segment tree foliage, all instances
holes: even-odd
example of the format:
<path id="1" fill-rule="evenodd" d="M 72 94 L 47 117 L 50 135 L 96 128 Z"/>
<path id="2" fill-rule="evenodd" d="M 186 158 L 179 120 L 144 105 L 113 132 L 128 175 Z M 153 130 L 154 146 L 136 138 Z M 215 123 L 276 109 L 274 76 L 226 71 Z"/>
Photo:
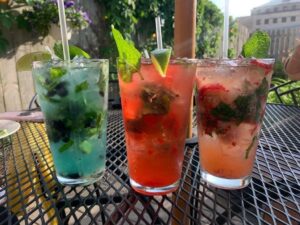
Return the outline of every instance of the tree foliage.
<path id="1" fill-rule="evenodd" d="M 162 7 L 162 4 L 168 0 L 155 0 L 151 1 L 145 0 L 112 0 L 108 1 L 104 0 L 97 0 L 104 13 L 103 17 L 103 21 L 106 27 L 106 32 L 103 33 L 103 41 L 99 47 L 99 51 L 100 57 L 115 59 L 117 55 L 116 47 L 112 38 L 110 31 L 111 30 L 110 26 L 113 25 L 121 32 L 126 39 L 134 40 L 137 47 L 141 49 L 145 46 L 140 45 L 143 43 L 151 43 L 147 42 L 151 37 L 155 30 L 154 21 L 155 16 L 158 15 L 159 11 L 158 9 Z"/>
<path id="2" fill-rule="evenodd" d="M 238 24 L 236 19 L 232 19 L 234 18 L 231 16 L 229 18 L 229 43 L 232 47 L 232 43 L 234 46 L 234 43 L 236 40 L 238 33 Z M 228 51 L 228 58 L 233 59 L 231 58 L 235 58 L 241 53 L 239 52 L 235 52 L 237 51 L 233 48 L 229 48 Z"/>
<path id="3" fill-rule="evenodd" d="M 172 46 L 174 42 L 174 8 L 175 0 L 112 0 L 108 1 L 102 0 L 98 0 L 101 7 L 104 7 L 104 17 L 105 23 L 109 25 L 112 24 L 118 29 L 119 29 L 126 38 L 134 40 L 136 46 L 140 49 L 154 49 L 156 44 L 155 31 L 155 16 L 160 15 L 164 23 L 162 30 L 164 46 Z M 223 17 L 219 8 L 209 0 L 197 0 L 197 21 L 196 34 L 197 46 L 196 53 L 197 57 L 201 57 L 206 56 L 210 57 L 215 56 L 218 50 L 221 37 L 221 33 Z M 115 49 L 115 47 L 109 32 L 107 32 L 107 46 L 100 46 L 102 49 L 102 56 L 104 57 L 112 54 L 112 49 Z M 103 51 L 103 47 L 107 49 L 107 51 Z"/>
<path id="4" fill-rule="evenodd" d="M 284 70 L 284 65 L 281 61 L 277 60 L 276 61 L 274 65 L 274 69 L 273 76 L 271 77 L 276 78 L 286 79 L 288 77 L 285 71 Z"/>
<path id="5" fill-rule="evenodd" d="M 8 6 L 6 5 L 0 4 L 0 55 L 4 54 L 6 52 L 9 45 L 9 42 L 4 35 L 4 34 L 7 30 L 11 29 L 15 21 L 15 17 L 17 13 L 17 12 L 10 10 L 8 10 Z"/>
<path id="6" fill-rule="evenodd" d="M 288 80 L 276 77 L 272 80 L 272 85 L 273 87 L 281 85 L 284 85 L 278 89 L 278 92 L 281 93 L 291 91 L 293 90 L 294 97 L 296 101 L 296 102 L 300 102 L 300 91 L 295 89 L 299 88 L 300 84 L 300 81 L 295 82 L 287 84 Z M 274 91 L 270 91 L 268 95 L 267 102 L 270 103 L 277 103 L 281 104 L 281 102 Z M 288 105 L 294 105 L 293 97 L 292 97 L 291 93 L 280 96 L 281 97 L 282 103 Z"/>
<path id="7" fill-rule="evenodd" d="M 213 3 L 209 0 L 202 0 L 198 1 L 197 10 L 197 22 L 196 35 L 197 45 L 196 56 L 200 58 L 207 57 L 215 57 L 219 49 L 221 37 L 223 21 L 223 16 L 219 8 Z"/>

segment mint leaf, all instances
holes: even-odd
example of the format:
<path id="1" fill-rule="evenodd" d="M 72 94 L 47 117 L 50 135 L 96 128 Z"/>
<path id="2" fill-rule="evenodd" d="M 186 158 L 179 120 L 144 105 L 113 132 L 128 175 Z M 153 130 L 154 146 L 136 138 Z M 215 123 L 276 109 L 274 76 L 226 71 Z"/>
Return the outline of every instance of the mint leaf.
<path id="1" fill-rule="evenodd" d="M 53 67 L 49 69 L 51 79 L 54 80 L 61 77 L 66 74 L 67 70 L 62 67 Z"/>
<path id="2" fill-rule="evenodd" d="M 91 143 L 86 140 L 84 141 L 79 144 L 79 148 L 82 152 L 86 154 L 90 154 L 92 150 L 92 146 L 93 147 Z"/>
<path id="3" fill-rule="evenodd" d="M 254 114 L 255 117 L 255 113 L 254 112 L 250 110 L 253 109 L 253 104 L 256 100 L 256 98 L 254 94 L 248 94 L 250 95 L 242 96 L 238 96 L 234 101 L 234 103 L 236 107 L 236 119 L 238 123 L 242 123 L 241 122 L 250 118 L 251 121 Z"/>
<path id="4" fill-rule="evenodd" d="M 59 152 L 61 152 L 61 153 L 66 151 L 67 150 L 72 146 L 74 142 L 71 140 L 68 141 L 68 142 L 64 144 L 59 148 Z"/>
<path id="5" fill-rule="evenodd" d="M 256 93 L 258 97 L 261 97 L 266 96 L 267 93 L 269 89 L 269 86 L 266 78 L 264 78 L 261 83 L 259 87 L 256 89 Z"/>
<path id="6" fill-rule="evenodd" d="M 99 88 L 99 93 L 103 98 L 105 94 L 107 89 L 108 81 L 109 77 L 105 75 L 109 74 L 107 72 L 103 72 L 100 77 L 98 82 L 97 83 L 97 84 Z"/>
<path id="7" fill-rule="evenodd" d="M 75 91 L 76 93 L 80 92 L 80 91 L 88 89 L 89 85 L 90 84 L 86 81 L 85 81 L 81 83 L 77 85 L 76 84 Z"/>
<path id="8" fill-rule="evenodd" d="M 85 58 L 89 59 L 91 58 L 89 54 L 83 50 L 76 46 L 72 45 L 70 45 L 69 48 L 70 58 L 72 59 L 77 56 L 81 56 Z M 61 59 L 64 59 L 63 52 L 63 47 L 61 43 L 55 43 L 53 48 L 55 55 Z"/>
<path id="9" fill-rule="evenodd" d="M 248 147 L 245 152 L 245 159 L 248 159 L 249 155 L 250 152 L 254 144 L 257 139 L 257 136 L 254 136 L 252 140 L 252 141 Z"/>
<path id="10" fill-rule="evenodd" d="M 245 58 L 249 58 L 253 57 L 258 58 L 267 58 L 268 56 L 268 52 L 270 45 L 271 41 L 270 37 L 267 32 L 262 31 L 258 30 L 259 31 L 254 32 L 243 46 L 242 53 L 241 53 Z"/>
<path id="11" fill-rule="evenodd" d="M 151 84 L 153 85 L 146 85 L 144 86 L 140 96 L 143 101 L 144 105 L 143 108 L 143 115 L 152 114 L 167 114 L 169 111 L 171 102 L 176 98 L 174 97 L 179 97 L 175 93 L 161 86 L 155 85 Z"/>
<path id="12" fill-rule="evenodd" d="M 267 96 L 268 90 L 269 90 L 269 86 L 266 78 L 264 78 L 261 83 L 259 87 L 256 89 L 255 93 L 257 97 L 256 108 L 255 122 L 263 119 L 261 116 L 262 103 L 261 100 L 262 99 Z"/>
<path id="13" fill-rule="evenodd" d="M 213 109 L 211 110 L 211 114 L 218 119 L 224 121 L 229 121 L 236 116 L 236 114 L 235 110 L 230 107 L 229 105 L 222 102 L 220 104 Z"/>
<path id="14" fill-rule="evenodd" d="M 122 35 L 118 30 L 113 27 L 112 26 L 112 31 L 113 37 L 116 43 L 119 54 L 118 67 L 121 77 L 124 82 L 131 82 L 133 73 L 138 72 L 140 68 L 141 60 L 141 53 L 134 47 L 133 43 L 129 41 L 124 39 Z"/>

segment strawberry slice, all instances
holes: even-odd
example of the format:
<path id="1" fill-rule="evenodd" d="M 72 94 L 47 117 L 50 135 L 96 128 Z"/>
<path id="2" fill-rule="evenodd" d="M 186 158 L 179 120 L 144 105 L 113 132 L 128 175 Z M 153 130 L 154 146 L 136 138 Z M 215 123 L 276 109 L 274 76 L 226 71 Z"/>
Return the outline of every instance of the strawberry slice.
<path id="1" fill-rule="evenodd" d="M 212 132 L 216 129 L 218 121 L 211 115 L 207 112 L 203 113 L 201 113 L 199 117 L 200 119 L 201 124 L 203 133 L 212 136 Z"/>
<path id="2" fill-rule="evenodd" d="M 205 85 L 201 87 L 200 88 L 198 92 L 198 99 L 200 107 L 203 106 L 203 108 L 210 109 L 218 105 L 221 101 L 222 97 L 228 90 L 222 85 L 218 83 L 214 84 L 211 84 Z"/>
<path id="3" fill-rule="evenodd" d="M 224 96 L 226 96 L 229 91 L 222 85 L 218 83 L 213 83 L 215 84 L 208 84 L 204 85 L 199 89 L 198 94 L 198 98 L 200 109 L 200 119 L 203 131 L 205 134 L 212 135 L 212 133 L 216 128 L 217 130 L 218 123 L 218 119 L 211 115 L 211 110 L 220 104 L 223 100 Z"/>
<path id="4" fill-rule="evenodd" d="M 271 64 L 265 63 L 257 59 L 252 59 L 250 62 L 250 63 L 259 67 L 263 69 L 264 69 L 265 73 L 263 74 L 268 75 L 273 69 L 273 64 Z"/>

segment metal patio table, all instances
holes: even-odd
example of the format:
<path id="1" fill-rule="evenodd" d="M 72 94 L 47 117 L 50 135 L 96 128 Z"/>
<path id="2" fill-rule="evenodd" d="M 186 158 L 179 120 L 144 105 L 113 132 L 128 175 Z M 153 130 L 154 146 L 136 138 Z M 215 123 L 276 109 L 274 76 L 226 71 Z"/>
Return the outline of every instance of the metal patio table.
<path id="1" fill-rule="evenodd" d="M 163 196 L 148 197 L 137 194 L 130 188 L 128 176 L 124 135 L 124 130 L 120 111 L 109 111 L 106 171 L 104 177 L 98 183 L 85 187 L 68 187 L 60 185 L 56 180 L 50 153 L 44 123 L 22 122 L 20 130 L 9 138 L 0 140 L 2 164 L 0 168 L 2 172 L 0 179 L 0 224 L 167 224 L 285 224 L 300 225 L 300 108 L 291 106 L 268 104 L 258 148 L 253 174 L 253 179 L 249 186 L 241 190 L 229 191 L 222 190 L 211 187 L 201 180 L 197 145 L 186 145 L 184 166 L 179 190 L 174 194 Z"/>

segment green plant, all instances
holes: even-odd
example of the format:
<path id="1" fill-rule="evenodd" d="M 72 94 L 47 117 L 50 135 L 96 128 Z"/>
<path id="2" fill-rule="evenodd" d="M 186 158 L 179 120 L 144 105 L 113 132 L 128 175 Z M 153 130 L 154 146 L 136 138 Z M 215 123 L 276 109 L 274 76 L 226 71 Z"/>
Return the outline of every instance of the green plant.
<path id="1" fill-rule="evenodd" d="M 111 0 L 109 1 L 97 0 L 104 13 L 104 22 L 109 25 L 112 24 L 123 34 L 125 38 L 133 40 L 138 49 L 146 49 L 149 51 L 156 48 L 155 25 L 154 21 L 156 16 L 160 15 L 164 24 L 162 28 L 163 40 L 164 47 L 169 47 L 173 46 L 174 40 L 174 10 L 175 0 L 138 0 L 134 1 L 122 0 Z M 210 56 L 214 56 L 218 51 L 223 18 L 221 11 L 217 7 L 216 5 L 209 0 L 199 0 L 197 3 L 197 26 L 196 30 L 197 46 L 196 52 L 197 57 Z M 106 42 L 99 47 L 100 51 L 100 57 L 108 57 L 112 59 L 116 58 L 117 54 L 116 47 L 112 40 L 110 33 L 103 33 Z"/>
<path id="2" fill-rule="evenodd" d="M 223 20 L 223 16 L 220 10 L 214 3 L 209 0 L 202 0 L 197 2 L 197 26 L 196 31 L 197 47 L 196 56 L 200 58 L 207 57 L 212 57 L 216 56 L 219 48 L 219 44 L 221 39 L 221 35 Z"/>
<path id="3" fill-rule="evenodd" d="M 57 2 L 56 0 L 16 0 L 9 3 L 10 4 L 0 5 L 0 55 L 5 54 L 9 46 L 9 42 L 4 34 L 9 29 L 16 29 L 17 27 L 28 31 L 37 33 L 40 35 L 46 36 L 49 32 L 52 23 L 58 25 L 59 20 Z M 73 29 L 84 29 L 92 22 L 86 12 L 76 6 L 74 1 L 70 0 L 65 0 L 64 4 L 68 25 Z"/>
<path id="4" fill-rule="evenodd" d="M 18 72 L 25 71 L 31 71 L 32 69 L 32 65 L 34 61 L 47 61 L 53 59 L 57 59 L 62 60 L 64 59 L 63 52 L 63 48 L 61 43 L 59 42 L 55 42 L 53 48 L 53 53 L 50 54 L 48 51 L 44 51 L 32 52 L 24 55 L 20 58 L 18 60 L 16 64 L 16 68 Z M 78 47 L 73 45 L 69 45 L 69 49 L 70 59 L 72 60 L 76 57 L 77 57 L 89 59 L 92 57 L 86 52 Z"/>
<path id="5" fill-rule="evenodd" d="M 0 55 L 6 52 L 7 48 L 9 44 L 9 43 L 5 37 L 3 37 L 1 30 L 0 33 Z"/>
<path id="6" fill-rule="evenodd" d="M 287 75 L 285 71 L 284 70 L 284 66 L 282 62 L 283 61 L 276 60 L 274 67 L 274 69 L 273 78 L 277 78 L 286 79 L 287 77 Z"/>
<path id="7" fill-rule="evenodd" d="M 57 2 L 56 0 L 20 0 L 17 2 L 22 3 L 31 8 L 30 9 L 26 9 L 17 17 L 19 27 L 23 28 L 29 31 L 35 31 L 44 36 L 48 34 L 51 26 L 51 24 L 57 24 L 58 26 L 59 20 Z M 83 29 L 87 27 L 91 21 L 87 13 L 83 11 L 76 6 L 74 1 L 69 0 L 65 0 L 64 3 L 66 18 L 69 25 L 72 29 Z"/>
<path id="8" fill-rule="evenodd" d="M 278 92 L 281 93 L 282 93 L 293 90 L 296 88 L 300 88 L 300 81 L 295 82 L 287 84 L 288 80 L 280 78 L 274 78 L 272 81 L 272 87 L 277 87 L 275 86 L 283 85 L 283 86 L 278 88 Z M 274 91 L 271 90 L 268 95 L 267 102 L 270 103 L 281 103 L 281 102 Z M 294 105 L 293 98 L 291 94 L 291 93 L 280 96 L 282 101 L 284 103 L 282 104 L 290 105 Z M 297 91 L 293 91 L 294 97 L 295 95 L 295 100 L 300 103 L 300 90 L 295 90 Z"/>
<path id="9" fill-rule="evenodd" d="M 163 34 L 164 46 L 173 41 L 173 33 L 169 32 L 168 34 L 172 34 L 172 38 L 166 35 L 166 27 L 173 27 L 173 11 L 174 13 L 173 1 L 161 0 L 138 0 L 134 1 L 122 0 L 112 0 L 108 1 L 98 0 L 99 6 L 104 12 L 103 21 L 106 25 L 105 30 L 110 30 L 110 25 L 114 25 L 123 35 L 127 39 L 134 40 L 135 46 L 139 49 L 144 49 L 153 50 L 153 48 L 156 44 L 156 40 L 154 35 L 155 29 L 154 19 L 156 15 L 160 14 L 165 23 L 165 25 L 162 30 Z M 115 64 L 115 60 L 118 54 L 116 47 L 110 32 L 103 32 L 101 37 L 102 41 L 99 47 L 99 54 L 101 58 L 109 58 L 111 63 L 110 64 L 110 71 L 116 71 Z"/>
<path id="10" fill-rule="evenodd" d="M 7 39 L 5 38 L 3 34 L 4 32 L 12 27 L 15 21 L 15 18 L 14 13 L 6 8 L 0 8 L 0 55 L 6 52 L 9 45 L 9 43 Z"/>
<path id="11" fill-rule="evenodd" d="M 236 19 L 232 19 L 234 18 L 231 16 L 229 18 L 229 44 L 235 43 L 234 42 L 238 34 L 238 24 Z M 236 58 L 239 53 L 238 54 L 234 48 L 229 48 L 228 51 L 228 58 L 231 59 Z"/>

